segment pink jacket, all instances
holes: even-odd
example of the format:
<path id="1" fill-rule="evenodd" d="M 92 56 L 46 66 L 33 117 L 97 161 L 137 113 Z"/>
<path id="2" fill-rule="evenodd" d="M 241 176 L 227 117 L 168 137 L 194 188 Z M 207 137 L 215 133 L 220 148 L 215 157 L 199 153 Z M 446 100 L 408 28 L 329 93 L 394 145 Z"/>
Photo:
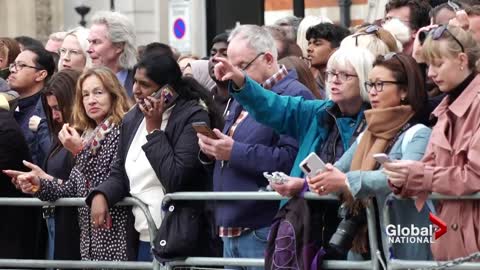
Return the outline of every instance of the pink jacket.
<path id="1" fill-rule="evenodd" d="M 400 194 L 404 196 L 418 196 L 416 203 L 418 210 L 422 207 L 429 193 L 434 192 L 449 195 L 467 195 L 480 191 L 480 75 L 477 75 L 458 98 L 449 106 L 447 102 L 448 96 L 440 103 L 433 113 L 439 119 L 433 130 L 423 160 L 410 167 L 407 181 Z M 432 244 L 432 252 L 436 260 L 449 260 L 480 251 L 480 200 L 444 200 L 437 204 L 437 216 L 447 224 L 447 232 Z"/>

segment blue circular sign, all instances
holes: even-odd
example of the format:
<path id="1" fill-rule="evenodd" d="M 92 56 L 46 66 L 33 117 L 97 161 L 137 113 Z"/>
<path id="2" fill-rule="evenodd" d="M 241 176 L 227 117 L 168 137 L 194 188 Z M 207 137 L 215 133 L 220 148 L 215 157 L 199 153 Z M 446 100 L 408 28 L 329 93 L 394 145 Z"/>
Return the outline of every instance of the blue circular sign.
<path id="1" fill-rule="evenodd" d="M 176 38 L 179 39 L 183 38 L 185 35 L 186 28 L 184 20 L 183 20 L 180 18 L 179 18 L 175 20 L 173 26 L 173 31 Z"/>

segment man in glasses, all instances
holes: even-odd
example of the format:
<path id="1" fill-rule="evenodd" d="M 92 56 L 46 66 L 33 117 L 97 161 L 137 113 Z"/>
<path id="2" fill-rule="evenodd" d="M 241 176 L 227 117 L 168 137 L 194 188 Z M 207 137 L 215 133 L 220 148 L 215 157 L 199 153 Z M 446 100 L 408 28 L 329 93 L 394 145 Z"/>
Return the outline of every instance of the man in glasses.
<path id="1" fill-rule="evenodd" d="M 45 112 L 40 98 L 41 92 L 49 78 L 53 75 L 55 68 L 55 63 L 50 53 L 41 47 L 26 47 L 16 58 L 14 62 L 10 64 L 10 74 L 8 78 L 8 83 L 11 88 L 19 93 L 20 99 L 14 114 L 16 120 L 20 126 L 31 152 L 33 161 L 37 165 L 42 166 L 50 147 L 50 139 L 47 125 L 45 119 Z"/>
<path id="2" fill-rule="evenodd" d="M 327 63 L 330 57 L 339 47 L 342 40 L 350 34 L 348 30 L 341 26 L 329 23 L 321 23 L 310 28 L 309 28 L 306 34 L 306 38 L 308 41 L 308 47 L 307 51 L 309 60 L 311 65 L 311 70 L 313 74 L 320 91 L 322 98 L 325 98 L 325 81 L 322 75 L 323 75 L 326 69 Z"/>
<path id="3" fill-rule="evenodd" d="M 214 185 L 214 191 L 257 191 L 267 186 L 269 182 L 263 177 L 263 172 L 273 172 L 278 171 L 289 172 L 296 156 L 298 148 L 297 142 L 293 138 L 279 135 L 272 129 L 262 125 L 254 120 L 238 102 L 233 100 L 227 112 L 224 131 L 214 130 L 218 139 L 214 139 L 198 134 L 200 147 L 202 151 L 200 157 L 203 163 L 215 160 L 213 181 Z M 231 64 L 243 70 L 247 75 L 267 89 L 281 95 L 302 96 L 307 99 L 313 99 L 311 92 L 297 80 L 297 75 L 295 71 L 289 71 L 283 66 L 279 66 L 277 62 L 277 51 L 273 38 L 264 28 L 254 25 L 241 25 L 234 29 L 230 36 L 227 51 L 227 58 Z M 278 201 L 217 201 L 216 205 L 215 216 L 220 235 L 224 243 L 224 257 L 263 258 L 270 224 L 278 209 Z M 209 161 L 205 156 L 211 157 Z"/>
<path id="4" fill-rule="evenodd" d="M 421 28 L 430 24 L 430 19 L 429 14 L 431 7 L 428 1 L 420 0 L 390 0 L 385 7 L 385 16 L 383 21 L 385 22 L 393 18 L 397 18 L 410 28 L 410 38 L 407 42 L 403 44 L 403 52 L 410 55 L 412 54 L 413 44 L 417 31 Z"/>

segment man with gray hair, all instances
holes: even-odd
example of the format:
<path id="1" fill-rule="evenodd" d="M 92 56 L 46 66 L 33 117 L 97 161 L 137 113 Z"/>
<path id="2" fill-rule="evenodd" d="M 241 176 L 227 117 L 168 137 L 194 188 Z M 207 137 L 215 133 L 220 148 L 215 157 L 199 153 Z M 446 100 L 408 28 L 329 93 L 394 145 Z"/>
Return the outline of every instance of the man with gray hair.
<path id="1" fill-rule="evenodd" d="M 90 33 L 88 39 L 90 45 L 88 51 L 94 66 L 106 66 L 116 73 L 117 77 L 126 90 L 128 95 L 132 98 L 133 78 L 134 75 L 132 70 L 137 61 L 136 53 L 135 36 L 134 26 L 130 19 L 121 13 L 108 11 L 101 11 L 94 14 L 91 21 Z"/>
<path id="2" fill-rule="evenodd" d="M 269 182 L 263 177 L 263 172 L 290 171 L 298 149 L 298 144 L 293 138 L 278 134 L 274 130 L 255 121 L 238 102 L 234 101 L 226 109 L 225 124 L 223 132 L 215 129 L 217 140 L 198 134 L 201 151 L 200 158 L 206 164 L 208 156 L 214 164 L 214 191 L 257 191 L 266 187 Z M 235 28 L 230 36 L 227 51 L 228 61 L 245 72 L 250 77 L 266 88 L 280 95 L 302 96 L 307 99 L 313 99 L 313 96 L 305 86 L 298 82 L 296 72 L 287 70 L 284 66 L 279 66 L 277 62 L 277 51 L 273 38 L 264 28 L 254 25 L 242 25 Z M 224 257 L 245 258 L 263 258 L 270 225 L 279 207 L 278 201 L 218 201 L 215 205 L 215 215 L 220 237 L 222 237 L 224 244 Z"/>

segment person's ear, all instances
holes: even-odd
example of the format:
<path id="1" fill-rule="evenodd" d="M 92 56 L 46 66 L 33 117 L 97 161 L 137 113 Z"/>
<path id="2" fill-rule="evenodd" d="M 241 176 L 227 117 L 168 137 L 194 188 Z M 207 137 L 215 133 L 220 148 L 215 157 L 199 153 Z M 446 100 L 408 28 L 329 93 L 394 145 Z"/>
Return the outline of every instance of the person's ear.
<path id="1" fill-rule="evenodd" d="M 124 50 L 125 43 L 123 42 L 118 42 L 120 43 L 115 43 L 113 44 L 114 50 L 116 54 L 121 54 Z"/>
<path id="2" fill-rule="evenodd" d="M 44 81 L 48 75 L 48 72 L 45 70 L 40 70 L 36 72 L 36 74 L 35 81 L 38 82 Z"/>
<path id="3" fill-rule="evenodd" d="M 273 64 L 274 62 L 274 58 L 271 52 L 267 52 L 264 54 L 264 58 L 266 62 L 269 66 Z"/>
<path id="4" fill-rule="evenodd" d="M 460 70 L 468 69 L 469 64 L 469 60 L 467 54 L 465 53 L 459 53 L 457 57 L 459 64 Z"/>

